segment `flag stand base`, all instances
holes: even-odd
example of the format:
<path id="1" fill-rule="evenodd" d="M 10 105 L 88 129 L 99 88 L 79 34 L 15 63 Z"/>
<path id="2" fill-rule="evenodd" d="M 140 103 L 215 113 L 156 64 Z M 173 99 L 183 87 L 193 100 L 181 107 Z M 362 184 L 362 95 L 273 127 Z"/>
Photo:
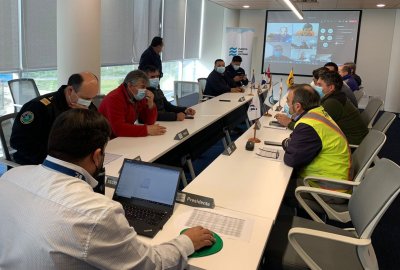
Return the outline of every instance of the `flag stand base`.
<path id="1" fill-rule="evenodd" d="M 263 115 L 267 117 L 271 117 L 273 116 L 269 113 L 267 112 Z"/>
<path id="2" fill-rule="evenodd" d="M 250 141 L 254 143 L 260 143 L 261 141 L 261 140 L 255 137 L 251 138 L 249 138 L 248 141 Z"/>
<path id="3" fill-rule="evenodd" d="M 281 111 L 283 107 L 279 105 L 279 106 L 276 107 L 275 111 Z"/>

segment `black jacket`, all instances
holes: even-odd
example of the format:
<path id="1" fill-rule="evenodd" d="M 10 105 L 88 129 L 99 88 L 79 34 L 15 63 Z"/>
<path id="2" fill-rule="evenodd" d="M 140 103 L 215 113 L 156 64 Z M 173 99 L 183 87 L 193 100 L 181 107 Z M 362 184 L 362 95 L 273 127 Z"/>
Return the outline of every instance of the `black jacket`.
<path id="1" fill-rule="evenodd" d="M 13 154 L 15 162 L 24 165 L 32 165 L 42 163 L 47 155 L 47 147 L 50 130 L 56 118 L 62 113 L 70 109 L 65 97 L 64 91 L 67 86 L 63 85 L 56 91 L 36 98 L 23 105 L 15 120 L 12 128 L 12 132 L 10 140 L 11 147 L 18 151 Z M 92 110 L 97 110 L 93 103 L 88 108 Z"/>
<path id="2" fill-rule="evenodd" d="M 233 86 L 230 85 L 230 81 L 227 77 L 226 75 L 218 73 L 218 72 L 214 70 L 208 75 L 207 80 L 204 92 L 205 95 L 216 96 L 220 95 L 224 93 L 230 92 Z"/>
<path id="3" fill-rule="evenodd" d="M 167 101 L 167 100 L 162 90 L 158 88 L 149 87 L 148 89 L 154 94 L 154 101 L 157 107 L 158 114 L 157 119 L 159 121 L 176 121 L 177 119 L 177 113 L 183 112 L 187 109 L 184 107 L 176 106 Z"/>
<path id="4" fill-rule="evenodd" d="M 234 69 L 232 65 L 233 64 L 231 64 L 226 67 L 225 74 L 231 81 L 230 84 L 234 86 L 235 87 L 240 87 L 243 85 L 247 85 L 249 81 L 250 80 L 246 79 L 236 82 L 232 79 L 236 76 L 239 75 L 245 75 L 245 72 L 243 68 L 239 67 L 238 71 Z"/>
<path id="5" fill-rule="evenodd" d="M 151 65 L 155 67 L 159 70 L 160 74 L 160 78 L 163 77 L 162 66 L 161 58 L 159 54 L 155 52 L 153 48 L 150 45 L 142 54 L 140 60 L 138 69 L 143 70 L 146 66 Z"/>

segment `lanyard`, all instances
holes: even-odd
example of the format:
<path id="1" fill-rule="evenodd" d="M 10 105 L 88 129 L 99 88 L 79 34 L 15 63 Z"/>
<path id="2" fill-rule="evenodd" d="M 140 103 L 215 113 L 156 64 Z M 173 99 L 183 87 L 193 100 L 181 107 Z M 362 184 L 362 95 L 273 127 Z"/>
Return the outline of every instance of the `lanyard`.
<path id="1" fill-rule="evenodd" d="M 63 166 L 48 160 L 46 160 L 41 164 L 49 168 L 72 177 L 78 178 L 83 180 L 86 181 L 86 179 L 84 175 L 74 170 Z"/>

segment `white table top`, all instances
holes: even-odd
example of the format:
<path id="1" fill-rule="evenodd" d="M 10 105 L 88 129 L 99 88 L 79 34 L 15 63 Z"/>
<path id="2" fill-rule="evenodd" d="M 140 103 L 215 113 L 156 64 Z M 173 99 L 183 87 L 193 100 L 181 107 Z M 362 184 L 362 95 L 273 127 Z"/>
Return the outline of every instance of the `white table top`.
<path id="1" fill-rule="evenodd" d="M 193 108 L 197 111 L 193 119 L 185 119 L 184 121 L 156 122 L 167 128 L 167 132 L 163 135 L 158 136 L 136 137 L 119 137 L 109 141 L 105 152 L 112 154 L 121 155 L 121 157 L 105 165 L 107 175 L 118 176 L 118 172 L 122 165 L 124 158 L 133 158 L 140 156 L 142 161 L 152 162 L 166 153 L 195 134 L 242 105 L 252 99 L 252 96 L 242 93 L 226 93 L 217 97 L 195 105 Z M 189 136 L 181 140 L 174 140 L 176 134 L 185 129 L 189 130 Z M 220 99 L 231 99 L 233 102 L 221 102 Z M 245 97 L 245 101 L 239 103 L 238 100 L 241 96 Z M 246 90 L 246 93 L 251 90 Z"/>
<path id="2" fill-rule="evenodd" d="M 240 270 L 247 269 L 256 269 L 262 256 L 265 244 L 268 238 L 273 223 L 272 219 L 251 216 L 224 209 L 216 208 L 216 210 L 224 211 L 228 215 L 232 214 L 234 216 L 235 213 L 253 220 L 254 222 L 251 236 L 249 241 L 235 239 L 221 236 L 223 243 L 223 247 L 221 251 L 213 255 L 200 258 L 190 258 L 188 262 L 189 264 L 189 269 L 236 269 Z M 164 226 L 162 230 L 158 232 L 156 236 L 152 239 L 145 237 L 139 237 L 144 242 L 154 245 L 168 241 L 179 234 L 184 227 L 180 226 L 182 217 L 187 212 L 192 210 L 193 208 L 180 204 L 176 204 L 174 213 L 168 222 Z"/>
<path id="3" fill-rule="evenodd" d="M 247 139 L 253 137 L 253 127 L 246 132 L 235 142 L 237 149 L 231 156 L 221 155 L 211 164 L 187 186 L 184 191 L 214 198 L 216 206 L 234 210 L 261 217 L 265 217 L 275 219 L 293 169 L 281 162 L 257 156 L 255 153 L 259 147 L 264 147 L 263 141 L 266 140 L 279 142 L 288 137 L 291 131 L 261 127 L 257 132 L 257 137 L 261 140 L 261 144 L 256 144 L 254 152 L 245 150 Z M 259 120 L 265 125 L 272 120 L 270 117 L 263 117 Z M 279 147 L 267 146 L 272 148 L 283 149 Z"/>

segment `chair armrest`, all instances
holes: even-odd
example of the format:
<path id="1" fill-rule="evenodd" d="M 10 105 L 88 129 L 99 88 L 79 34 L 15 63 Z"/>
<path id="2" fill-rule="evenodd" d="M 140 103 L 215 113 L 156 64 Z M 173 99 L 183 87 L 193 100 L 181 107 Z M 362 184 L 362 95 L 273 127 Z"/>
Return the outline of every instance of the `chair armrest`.
<path id="1" fill-rule="evenodd" d="M 309 254 L 307 254 L 298 242 L 296 238 L 297 235 L 306 235 L 315 237 L 323 239 L 329 239 L 335 241 L 344 243 L 355 246 L 367 246 L 371 244 L 371 239 L 360 239 L 336 234 L 322 231 L 305 228 L 296 227 L 289 230 L 288 237 L 290 243 L 298 254 L 311 269 L 322 269 L 311 257 Z"/>
<path id="2" fill-rule="evenodd" d="M 296 188 L 295 192 L 295 196 L 299 203 L 310 216 L 313 220 L 320 223 L 324 223 L 313 210 L 312 210 L 301 196 L 302 193 L 307 193 L 311 194 L 314 198 L 326 212 L 330 218 L 334 218 L 338 220 L 343 220 L 344 218 L 349 219 L 348 212 L 342 213 L 337 212 L 331 207 L 321 198 L 317 194 L 323 195 L 331 197 L 346 199 L 350 199 L 351 195 L 346 193 L 329 190 L 324 189 L 305 186 L 301 186 Z"/>
<path id="3" fill-rule="evenodd" d="M 315 176 L 308 176 L 303 179 L 304 186 L 310 186 L 309 183 L 309 181 L 322 181 L 326 182 L 339 184 L 351 186 L 358 186 L 359 184 L 359 182 L 352 181 L 346 180 L 336 179 L 323 177 Z"/>

